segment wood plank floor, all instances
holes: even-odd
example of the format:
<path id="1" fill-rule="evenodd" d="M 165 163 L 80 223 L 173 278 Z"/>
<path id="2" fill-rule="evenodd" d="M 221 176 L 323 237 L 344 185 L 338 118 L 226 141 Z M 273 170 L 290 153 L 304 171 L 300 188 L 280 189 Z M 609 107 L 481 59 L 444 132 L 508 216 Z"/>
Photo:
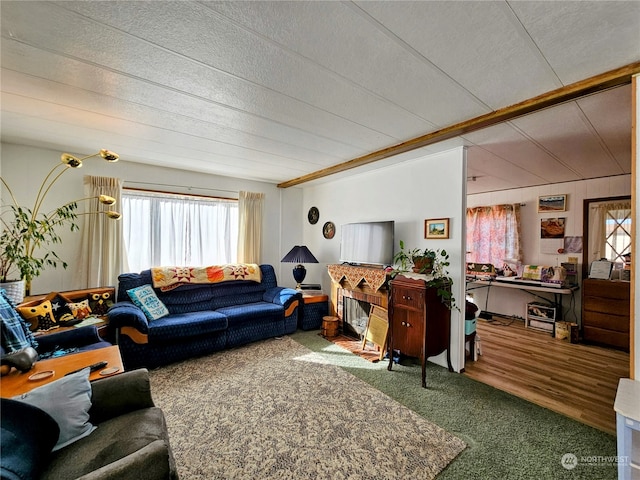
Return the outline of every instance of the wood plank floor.
<path id="1" fill-rule="evenodd" d="M 522 321 L 496 317 L 493 323 L 478 319 L 477 333 L 481 339 L 482 353 L 477 362 L 467 361 L 464 375 L 485 383 L 609 433 L 615 434 L 615 413 L 613 409 L 618 380 L 629 376 L 629 354 L 617 350 L 582 344 L 572 344 L 565 340 L 557 340 L 547 333 L 525 328 Z"/>

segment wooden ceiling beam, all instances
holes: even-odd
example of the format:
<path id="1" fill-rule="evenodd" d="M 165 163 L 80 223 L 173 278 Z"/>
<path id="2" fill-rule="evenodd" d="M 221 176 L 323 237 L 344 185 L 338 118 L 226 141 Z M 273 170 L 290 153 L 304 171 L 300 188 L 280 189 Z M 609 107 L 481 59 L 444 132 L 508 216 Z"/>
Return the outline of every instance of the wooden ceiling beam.
<path id="1" fill-rule="evenodd" d="M 630 83 L 633 75 L 640 72 L 640 62 L 636 62 L 545 93 L 516 104 L 425 134 L 395 145 L 381 149 L 333 166 L 280 183 L 276 187 L 287 188 L 355 168 L 402 153 L 423 147 L 501 123 L 531 113 L 605 90 Z"/>

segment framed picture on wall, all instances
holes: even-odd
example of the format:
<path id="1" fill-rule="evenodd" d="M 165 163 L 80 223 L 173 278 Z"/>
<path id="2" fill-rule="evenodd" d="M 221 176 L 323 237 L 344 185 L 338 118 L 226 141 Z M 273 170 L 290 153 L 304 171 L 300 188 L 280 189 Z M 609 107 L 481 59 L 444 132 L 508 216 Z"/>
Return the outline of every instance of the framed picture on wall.
<path id="1" fill-rule="evenodd" d="M 566 211 L 567 201 L 567 194 L 556 194 L 558 195 L 538 196 L 538 213 L 547 212 L 562 212 Z"/>
<path id="2" fill-rule="evenodd" d="M 425 220 L 425 239 L 449 239 L 449 218 L 443 218 L 441 219 L 429 219 Z"/>
<path id="3" fill-rule="evenodd" d="M 541 237 L 539 237 L 543 239 L 554 238 L 564 238 L 565 234 L 565 226 L 566 218 L 542 218 L 541 221 Z"/>

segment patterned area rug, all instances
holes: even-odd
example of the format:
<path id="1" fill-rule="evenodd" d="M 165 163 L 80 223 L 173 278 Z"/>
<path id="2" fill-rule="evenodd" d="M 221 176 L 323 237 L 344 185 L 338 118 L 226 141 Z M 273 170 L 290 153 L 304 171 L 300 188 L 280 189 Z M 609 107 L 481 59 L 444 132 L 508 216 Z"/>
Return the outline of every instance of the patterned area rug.
<path id="1" fill-rule="evenodd" d="M 465 448 L 465 443 L 337 366 L 328 364 L 321 354 L 313 352 L 287 337 L 254 343 L 247 346 L 168 366 L 150 372 L 154 400 L 166 415 L 171 442 L 181 479 L 377 479 L 432 479 Z"/>

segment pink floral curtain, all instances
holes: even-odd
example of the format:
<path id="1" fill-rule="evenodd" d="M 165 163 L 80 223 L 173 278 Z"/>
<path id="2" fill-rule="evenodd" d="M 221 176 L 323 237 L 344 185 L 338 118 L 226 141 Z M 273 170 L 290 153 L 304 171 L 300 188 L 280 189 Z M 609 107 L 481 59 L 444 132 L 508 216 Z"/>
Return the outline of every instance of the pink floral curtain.
<path id="1" fill-rule="evenodd" d="M 522 260 L 520 217 L 520 204 L 505 204 L 501 205 L 474 207 L 467 209 L 466 218 L 466 226 L 467 262 L 482 263 L 490 263 L 501 269 L 506 260 L 520 264 Z"/>

